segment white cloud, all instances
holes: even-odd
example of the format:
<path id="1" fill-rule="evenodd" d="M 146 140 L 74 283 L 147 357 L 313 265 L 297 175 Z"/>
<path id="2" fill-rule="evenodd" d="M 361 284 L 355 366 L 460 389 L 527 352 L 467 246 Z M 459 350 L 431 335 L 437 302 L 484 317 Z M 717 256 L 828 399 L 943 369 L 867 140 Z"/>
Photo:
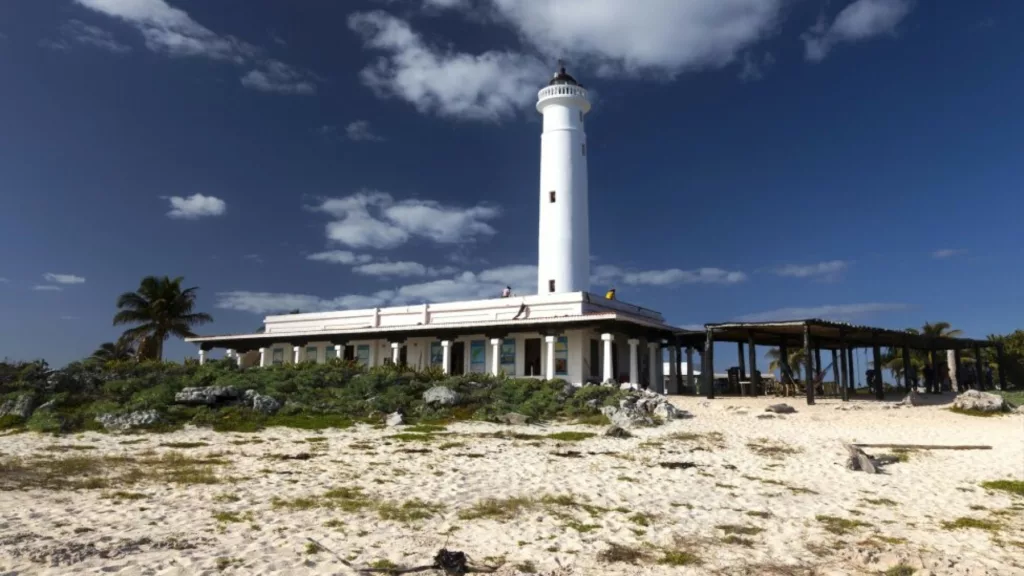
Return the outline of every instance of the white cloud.
<path id="1" fill-rule="evenodd" d="M 969 252 L 965 249 L 940 249 L 932 253 L 932 257 L 935 259 L 946 259 L 967 254 Z"/>
<path id="2" fill-rule="evenodd" d="M 497 217 L 500 212 L 496 207 L 482 205 L 468 208 L 445 206 L 437 202 L 413 199 L 397 202 L 387 193 L 366 190 L 347 197 L 327 199 L 313 209 L 330 214 L 338 219 L 327 224 L 327 235 L 329 239 L 353 248 L 368 248 L 387 249 L 399 246 L 414 236 L 424 237 L 440 243 L 454 243 L 470 241 L 477 237 L 493 235 L 496 231 L 485 221 Z"/>
<path id="3" fill-rule="evenodd" d="M 352 122 L 346 126 L 346 136 L 349 140 L 356 141 L 362 141 L 379 142 L 385 139 L 372 132 L 369 121 L 363 120 L 358 120 Z"/>
<path id="4" fill-rule="evenodd" d="M 895 303 L 857 303 L 859 304 L 825 305 L 813 307 L 791 307 L 739 316 L 736 320 L 744 322 L 760 322 L 811 319 L 823 319 L 841 321 L 849 321 L 859 317 L 888 312 L 904 310 L 908 308 L 907 304 Z"/>
<path id="5" fill-rule="evenodd" d="M 31 288 L 35 291 L 61 291 L 64 289 L 59 286 L 53 285 L 36 285 Z"/>
<path id="6" fill-rule="evenodd" d="M 332 250 L 311 254 L 306 257 L 308 260 L 325 262 L 337 264 L 345 264 L 345 265 L 369 262 L 373 259 L 368 255 L 362 255 L 356 254 L 350 251 L 340 250 Z"/>
<path id="7" fill-rule="evenodd" d="M 258 254 L 246 254 L 241 257 L 245 260 L 258 264 L 263 264 L 264 262 L 263 258 Z"/>
<path id="8" fill-rule="evenodd" d="M 790 264 L 777 268 L 773 271 L 776 275 L 785 277 L 806 278 L 816 278 L 824 280 L 834 280 L 844 271 L 848 268 L 849 263 L 841 260 L 834 260 L 805 265 Z"/>
<path id="9" fill-rule="evenodd" d="M 207 196 L 198 193 L 188 197 L 173 196 L 168 198 L 171 205 L 171 210 L 166 214 L 171 218 L 192 220 L 208 216 L 216 216 L 223 215 L 226 210 L 226 203 L 217 197 Z"/>
<path id="10" fill-rule="evenodd" d="M 883 35 L 895 36 L 898 24 L 910 13 L 914 6 L 914 0 L 856 0 L 841 11 L 829 27 L 822 18 L 802 36 L 805 44 L 805 55 L 808 60 L 817 62 L 823 60 L 835 45 L 846 42 L 856 42 Z"/>
<path id="11" fill-rule="evenodd" d="M 60 27 L 61 38 L 57 40 L 41 40 L 40 45 L 47 48 L 65 51 L 70 49 L 69 41 L 80 44 L 102 49 L 110 52 L 122 54 L 130 52 L 132 48 L 125 44 L 118 42 L 110 32 L 76 19 L 73 19 L 63 23 Z"/>
<path id="12" fill-rule="evenodd" d="M 423 0 L 423 6 L 426 8 L 442 9 L 465 8 L 471 7 L 469 0 Z"/>
<path id="13" fill-rule="evenodd" d="M 384 12 L 354 13 L 348 20 L 349 27 L 362 36 L 366 47 L 387 54 L 361 71 L 362 82 L 382 97 L 397 97 L 414 105 L 420 112 L 465 119 L 494 121 L 511 115 L 532 103 L 549 68 L 533 57 L 506 51 L 489 51 L 479 54 L 472 54 L 431 46 L 404 21 Z"/>
<path id="14" fill-rule="evenodd" d="M 650 72 L 671 76 L 689 70 L 721 67 L 734 61 L 740 52 L 774 31 L 785 0 L 645 0 L 639 4 L 622 0 L 489 0 L 497 19 L 510 25 L 527 43 L 546 56 L 548 61 L 563 57 L 589 64 L 603 75 L 630 74 Z"/>
<path id="15" fill-rule="evenodd" d="M 45 280 L 52 283 L 70 285 L 71 284 L 81 284 L 86 282 L 86 278 L 71 274 L 62 274 L 47 273 L 43 274 L 44 281 Z"/>
<path id="16" fill-rule="evenodd" d="M 701 268 L 693 270 L 683 270 L 676 268 L 658 270 L 636 271 L 628 271 L 612 265 L 600 265 L 595 267 L 592 276 L 592 282 L 598 284 L 616 284 L 662 286 L 676 284 L 736 284 L 744 281 L 748 278 L 745 273 L 738 271 L 730 271 L 718 268 Z"/>
<path id="17" fill-rule="evenodd" d="M 287 94 L 312 95 L 316 92 L 315 84 L 304 74 L 290 66 L 278 60 L 268 60 L 262 64 L 261 69 L 253 69 L 241 78 L 242 85 L 260 91 Z"/>
<path id="18" fill-rule="evenodd" d="M 239 291 L 218 293 L 215 307 L 263 314 L 297 309 L 307 312 L 375 307 L 380 306 L 438 302 L 499 297 L 504 286 L 509 285 L 517 295 L 534 294 L 536 282 L 536 266 L 516 265 L 485 270 L 478 273 L 464 272 L 449 278 L 401 286 L 395 290 L 384 290 L 365 295 L 347 295 L 331 298 L 302 294 Z"/>
<path id="19" fill-rule="evenodd" d="M 766 70 L 774 65 L 775 59 L 771 53 L 766 53 L 760 58 L 753 56 L 749 51 L 743 55 L 741 69 L 737 77 L 744 82 L 750 82 L 759 80 L 763 77 Z"/>
<path id="20" fill-rule="evenodd" d="M 10 281 L 10 280 L 4 277 L 0 277 L 0 283 L 9 283 Z"/>
<path id="21" fill-rule="evenodd" d="M 398 261 L 394 262 L 377 262 L 365 264 L 352 268 L 357 273 L 370 276 L 397 276 L 402 277 L 425 276 L 438 276 L 452 274 L 458 271 L 456 268 L 449 266 L 438 268 L 426 266 L 417 262 L 405 261 Z"/>

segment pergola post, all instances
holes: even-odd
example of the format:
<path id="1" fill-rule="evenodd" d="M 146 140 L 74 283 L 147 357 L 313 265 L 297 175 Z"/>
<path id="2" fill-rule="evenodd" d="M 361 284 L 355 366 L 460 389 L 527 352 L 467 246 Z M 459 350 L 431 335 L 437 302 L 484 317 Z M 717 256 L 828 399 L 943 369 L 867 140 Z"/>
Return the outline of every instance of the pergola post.
<path id="1" fill-rule="evenodd" d="M 855 360 L 854 356 L 855 354 L 855 347 L 850 346 L 846 348 L 847 360 L 847 364 L 849 373 L 848 380 L 848 390 L 851 392 L 855 391 L 856 387 Z"/>
<path id="2" fill-rule="evenodd" d="M 679 394 L 679 349 L 677 345 L 673 344 L 668 348 L 669 354 L 669 380 L 668 385 L 665 391 L 665 394 Z"/>
<path id="3" fill-rule="evenodd" d="M 938 377 L 939 375 L 937 355 L 935 350 L 930 350 L 929 354 L 932 376 L 929 389 L 929 393 L 937 394 L 941 392 L 941 384 Z M 977 352 L 977 347 L 975 347 L 975 351 Z"/>
<path id="4" fill-rule="evenodd" d="M 999 388 L 1004 391 L 1007 390 L 1007 386 L 1005 376 L 1004 364 L 1005 360 L 1003 343 L 996 344 L 997 360 L 998 376 Z"/>
<path id="5" fill-rule="evenodd" d="M 293 344 L 293 364 L 300 364 L 300 359 L 301 347 Z"/>
<path id="6" fill-rule="evenodd" d="M 259 350 L 259 367 L 266 367 L 266 348 L 262 346 Z"/>
<path id="7" fill-rule="evenodd" d="M 831 358 L 833 377 L 834 383 L 837 388 L 840 386 L 839 365 L 837 357 L 837 351 L 833 348 L 831 351 L 832 360 Z"/>
<path id="8" fill-rule="evenodd" d="M 849 401 L 849 389 L 848 385 L 849 381 L 848 358 L 848 350 L 845 339 L 845 335 L 840 330 L 840 347 L 839 351 L 840 363 L 840 373 L 841 381 L 837 383 L 840 387 L 841 399 L 845 402 Z"/>
<path id="9" fill-rule="evenodd" d="M 658 341 L 647 341 L 648 353 L 648 378 L 649 380 L 648 389 L 660 393 L 664 393 L 664 381 L 658 382 L 659 364 L 659 352 L 661 349 L 661 343 Z"/>
<path id="10" fill-rule="evenodd" d="M 445 375 L 451 375 L 451 348 L 452 340 L 441 340 L 442 352 L 442 369 Z"/>
<path id="11" fill-rule="evenodd" d="M 808 405 L 815 405 L 814 374 L 813 360 L 811 354 L 811 340 L 810 325 L 805 322 L 803 333 L 804 349 L 807 373 L 805 377 L 805 385 L 806 401 Z"/>
<path id="12" fill-rule="evenodd" d="M 686 346 L 686 360 L 687 364 L 686 377 L 686 388 L 689 390 L 693 390 L 696 395 L 695 380 L 695 375 L 693 365 L 693 346 Z"/>
<path id="13" fill-rule="evenodd" d="M 877 400 L 884 400 L 884 391 L 882 374 L 880 346 L 876 343 L 872 345 L 873 357 L 873 374 L 875 390 L 875 396 Z"/>
<path id="14" fill-rule="evenodd" d="M 964 381 L 961 368 L 961 350 L 957 348 L 954 352 L 954 364 L 955 370 L 953 375 L 955 379 L 952 383 L 954 386 L 956 391 L 959 392 L 963 390 L 964 386 Z"/>
<path id="15" fill-rule="evenodd" d="M 905 346 L 902 349 L 902 356 L 905 387 L 908 393 L 910 392 L 913 381 L 910 377 L 912 371 L 912 367 L 909 348 Z M 916 384 L 912 390 L 916 391 Z"/>
<path id="16" fill-rule="evenodd" d="M 820 376 L 824 377 L 821 373 L 823 369 L 821 361 L 821 350 L 819 344 L 815 341 L 814 350 L 814 366 L 813 379 L 816 379 Z"/>
<path id="17" fill-rule="evenodd" d="M 756 345 L 752 334 L 748 336 L 748 347 L 750 371 L 751 393 L 752 396 L 757 396 L 761 385 L 760 375 L 757 368 Z"/>
<path id="18" fill-rule="evenodd" d="M 631 338 L 627 340 L 629 348 L 629 379 L 630 383 L 639 387 L 638 349 L 639 339 Z"/>
<path id="19" fill-rule="evenodd" d="M 603 342 L 603 364 L 602 383 L 614 382 L 613 367 L 613 349 L 614 335 L 611 333 L 604 333 L 600 336 Z"/>
<path id="20" fill-rule="evenodd" d="M 744 342 L 737 342 L 738 354 L 738 362 L 739 380 L 741 381 L 746 380 L 746 365 L 744 353 Z M 741 389 L 742 392 L 742 386 Z"/>
<path id="21" fill-rule="evenodd" d="M 206 361 L 206 350 L 200 348 L 198 352 L 199 358 L 199 363 L 200 365 L 204 365 Z"/>
<path id="22" fill-rule="evenodd" d="M 780 382 L 782 385 L 786 395 L 788 396 L 788 385 L 786 382 L 787 374 L 792 377 L 792 371 L 789 365 L 788 349 L 784 341 L 779 346 L 779 350 Z"/>
<path id="23" fill-rule="evenodd" d="M 978 380 L 978 390 L 984 391 L 986 386 L 986 381 L 985 374 L 983 370 L 983 364 L 980 346 L 975 343 L 974 350 L 976 361 L 976 368 Z"/>
<path id="24" fill-rule="evenodd" d="M 549 380 L 553 380 L 555 376 L 555 347 L 557 336 L 550 335 L 545 336 L 546 352 L 545 378 Z"/>
<path id="25" fill-rule="evenodd" d="M 491 338 L 490 342 L 492 347 L 491 368 L 491 374 L 494 376 L 498 376 L 500 372 L 500 358 L 502 338 Z"/>
<path id="26" fill-rule="evenodd" d="M 705 350 L 703 356 L 704 369 L 702 374 L 707 390 L 707 399 L 714 399 L 714 368 L 713 353 L 714 347 L 713 332 L 713 328 L 707 328 L 706 334 Z"/>

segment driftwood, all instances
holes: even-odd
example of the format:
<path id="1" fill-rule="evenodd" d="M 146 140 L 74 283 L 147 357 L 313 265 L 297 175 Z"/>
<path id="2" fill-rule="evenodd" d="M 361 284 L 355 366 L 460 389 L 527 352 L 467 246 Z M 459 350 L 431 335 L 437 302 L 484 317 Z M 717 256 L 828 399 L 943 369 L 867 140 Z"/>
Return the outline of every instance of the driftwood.
<path id="1" fill-rule="evenodd" d="M 847 466 L 852 470 L 860 470 L 872 474 L 876 474 L 880 472 L 879 468 L 875 465 L 880 463 L 875 461 L 862 450 L 856 446 L 851 444 L 844 444 L 850 455 Z"/>
<path id="2" fill-rule="evenodd" d="M 440 570 L 445 576 L 459 576 L 472 573 L 493 573 L 498 569 L 486 566 L 478 567 L 470 566 L 471 560 L 465 553 L 459 551 L 452 551 L 442 548 L 435 556 L 432 564 L 406 568 L 388 568 L 356 567 L 341 557 L 336 553 L 315 540 L 307 537 L 307 539 L 320 549 L 329 552 L 342 563 L 349 568 L 363 574 L 378 573 L 397 575 L 421 572 L 432 570 Z"/>
<path id="3" fill-rule="evenodd" d="M 993 446 L 981 445 L 926 445 L 904 444 L 866 444 L 858 443 L 853 445 L 860 448 L 886 448 L 897 449 L 920 450 L 991 450 Z"/>

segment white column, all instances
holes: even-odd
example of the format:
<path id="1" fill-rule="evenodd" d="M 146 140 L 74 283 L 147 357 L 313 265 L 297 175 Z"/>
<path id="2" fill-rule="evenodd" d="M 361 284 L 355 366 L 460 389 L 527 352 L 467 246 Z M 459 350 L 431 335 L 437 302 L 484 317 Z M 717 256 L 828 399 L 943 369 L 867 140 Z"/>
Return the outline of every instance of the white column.
<path id="1" fill-rule="evenodd" d="M 295 364 L 299 364 L 300 362 L 300 357 L 301 347 L 299 346 L 293 346 L 293 363 Z"/>
<path id="2" fill-rule="evenodd" d="M 339 344 L 334 345 L 335 354 L 335 358 L 339 360 L 343 360 L 343 346 Z"/>
<path id="3" fill-rule="evenodd" d="M 198 353 L 199 355 L 199 363 L 200 365 L 204 365 L 206 360 L 206 351 L 200 348 Z"/>
<path id="4" fill-rule="evenodd" d="M 658 368 L 660 346 L 660 342 L 648 342 L 649 356 L 649 389 L 656 392 L 663 393 L 664 389 L 664 382 L 659 377 L 660 371 Z"/>
<path id="5" fill-rule="evenodd" d="M 265 367 L 266 365 L 266 348 L 259 348 L 259 366 L 261 367 Z"/>
<path id="6" fill-rule="evenodd" d="M 235 358 L 237 366 L 241 368 L 242 366 L 244 354 L 236 352 Z"/>
<path id="7" fill-rule="evenodd" d="M 554 347 L 557 337 L 555 336 L 545 336 L 546 350 L 546 361 L 545 378 L 549 380 L 554 379 L 555 375 L 555 358 Z"/>
<path id="8" fill-rule="evenodd" d="M 398 342 L 391 342 L 392 354 L 392 360 L 393 364 L 398 365 L 400 360 L 400 353 L 402 344 Z"/>
<path id="9" fill-rule="evenodd" d="M 442 340 L 441 343 L 443 353 L 442 360 L 442 366 L 444 374 L 451 374 L 451 340 Z"/>
<path id="10" fill-rule="evenodd" d="M 639 385 L 638 356 L 638 349 L 639 339 L 632 338 L 627 341 L 629 345 L 630 357 L 630 383 L 637 385 Z"/>
<path id="11" fill-rule="evenodd" d="M 669 348 L 669 359 L 670 363 L 669 376 L 669 382 L 666 390 L 666 394 L 679 394 L 678 378 L 680 357 L 679 359 L 679 348 L 674 345 Z"/>
<path id="12" fill-rule="evenodd" d="M 613 352 L 613 348 L 612 344 L 614 340 L 614 335 L 610 333 L 604 333 L 601 337 L 603 344 L 604 351 L 603 366 L 603 371 L 602 382 L 614 381 L 613 366 L 613 360 L 612 356 Z"/>
<path id="13" fill-rule="evenodd" d="M 490 342 L 492 346 L 492 366 L 491 373 L 495 376 L 499 374 L 500 366 L 500 350 L 502 339 L 498 338 L 492 338 Z"/>
<path id="14" fill-rule="evenodd" d="M 224 357 L 227 358 L 232 358 L 234 355 L 234 350 L 232 349 L 226 349 Z"/>

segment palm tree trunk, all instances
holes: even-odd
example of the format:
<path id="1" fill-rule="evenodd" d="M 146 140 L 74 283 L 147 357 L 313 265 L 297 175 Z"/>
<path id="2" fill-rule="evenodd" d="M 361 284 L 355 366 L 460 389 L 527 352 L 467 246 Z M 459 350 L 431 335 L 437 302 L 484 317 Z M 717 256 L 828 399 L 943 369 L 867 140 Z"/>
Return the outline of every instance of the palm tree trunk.
<path id="1" fill-rule="evenodd" d="M 959 392 L 959 384 L 957 380 L 957 374 L 956 355 L 954 350 L 946 350 L 948 377 L 950 381 L 950 387 L 951 391 Z"/>

